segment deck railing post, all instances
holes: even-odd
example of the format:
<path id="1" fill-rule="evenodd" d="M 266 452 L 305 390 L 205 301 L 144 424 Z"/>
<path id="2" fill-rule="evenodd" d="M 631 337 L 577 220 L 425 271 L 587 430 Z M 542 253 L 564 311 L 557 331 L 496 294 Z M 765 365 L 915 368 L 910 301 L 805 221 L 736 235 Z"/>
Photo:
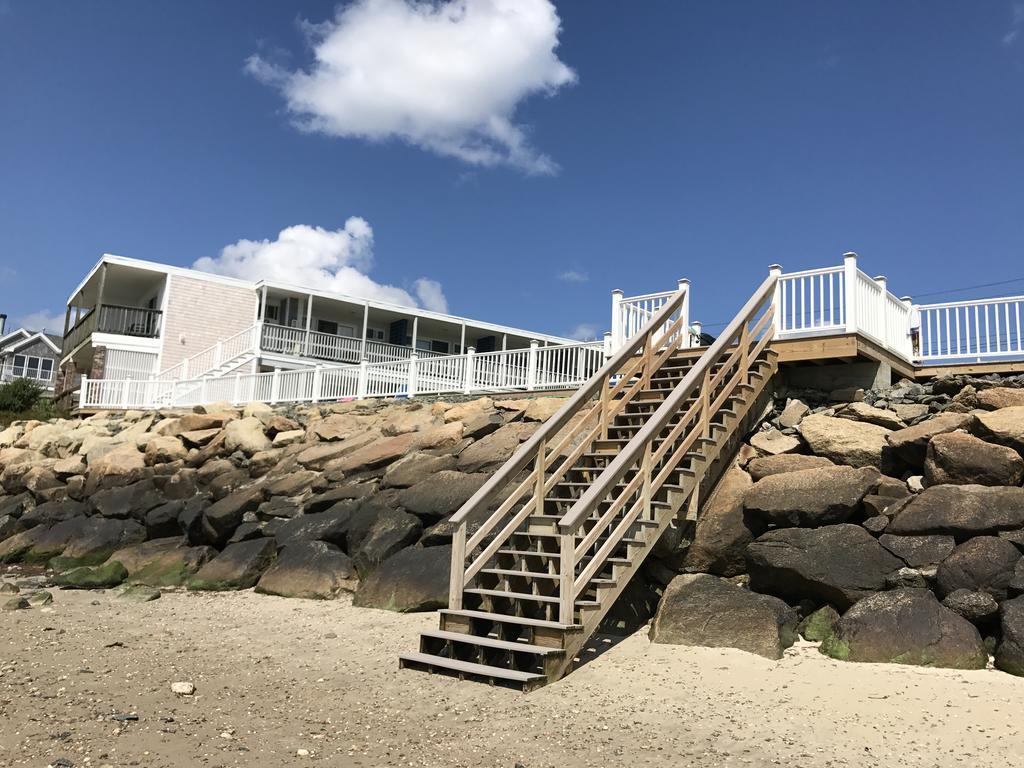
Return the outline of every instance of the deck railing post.
<path id="1" fill-rule="evenodd" d="M 621 311 L 622 300 L 624 295 L 622 290 L 615 288 L 612 292 L 612 299 L 611 303 L 612 307 L 611 330 L 612 353 L 616 352 L 624 344 Z"/>
<path id="2" fill-rule="evenodd" d="M 921 360 L 920 335 L 920 306 L 913 303 L 912 297 L 908 296 L 904 296 L 900 299 L 908 309 L 907 347 L 908 346 L 910 358 L 915 361 Z"/>
<path id="3" fill-rule="evenodd" d="M 690 346 L 695 347 L 701 347 L 702 327 L 702 322 L 694 320 L 688 332 L 692 335 L 692 342 Z"/>
<path id="4" fill-rule="evenodd" d="M 178 378 L 181 380 L 187 380 L 189 371 L 189 364 L 188 357 L 182 361 L 181 366 L 181 376 Z"/>
<path id="5" fill-rule="evenodd" d="M 122 397 L 122 405 L 125 410 L 127 410 L 129 406 L 130 400 L 130 394 L 131 378 L 127 377 L 124 382 Z"/>
<path id="6" fill-rule="evenodd" d="M 408 368 L 407 395 L 409 397 L 413 397 L 416 395 L 417 385 L 417 371 L 418 355 L 414 351 L 410 356 Z"/>
<path id="7" fill-rule="evenodd" d="M 83 374 L 80 381 L 79 398 L 79 410 L 89 405 L 88 394 L 89 378 Z"/>
<path id="8" fill-rule="evenodd" d="M 881 339 L 885 347 L 893 351 L 890 344 L 889 331 L 887 278 L 883 275 L 878 275 L 873 278 L 880 290 L 880 298 L 878 310 L 881 315 L 881 321 L 880 325 L 881 333 Z"/>
<path id="9" fill-rule="evenodd" d="M 232 402 L 238 405 L 241 401 L 241 373 L 236 373 L 233 385 L 233 397 Z"/>
<path id="10" fill-rule="evenodd" d="M 603 352 L 605 359 L 610 359 L 614 353 L 612 335 L 611 331 L 607 331 L 603 333 Z"/>
<path id="11" fill-rule="evenodd" d="M 531 340 L 528 354 L 527 375 L 526 387 L 529 392 L 536 388 L 537 378 L 537 365 L 539 341 L 535 340 Z"/>
<path id="12" fill-rule="evenodd" d="M 467 348 L 465 366 L 465 378 L 463 390 L 465 394 L 470 394 L 474 387 L 475 347 L 471 346 Z"/>
<path id="13" fill-rule="evenodd" d="M 359 364 L 359 371 L 357 383 L 357 391 L 356 395 L 357 399 L 364 399 L 367 397 L 368 383 L 368 362 L 366 358 L 363 358 Z"/>
<path id="14" fill-rule="evenodd" d="M 200 381 L 200 394 L 199 403 L 204 403 L 208 402 L 208 384 L 209 378 L 203 377 Z"/>
<path id="15" fill-rule="evenodd" d="M 773 321 L 773 326 L 776 338 L 783 330 L 783 322 L 781 301 L 783 288 L 781 279 L 782 271 L 782 266 L 778 264 L 771 264 L 769 267 L 769 275 L 776 278 L 773 295 L 772 304 L 774 308 Z"/>
<path id="16" fill-rule="evenodd" d="M 684 293 L 684 297 L 681 303 L 680 310 L 680 317 L 681 321 L 680 325 L 682 338 L 680 346 L 688 348 L 692 346 L 689 334 L 690 294 L 689 288 L 690 282 L 687 278 L 682 278 L 677 281 L 678 291 Z M 670 339 L 664 339 L 666 344 L 670 342 Z"/>
<path id="17" fill-rule="evenodd" d="M 219 340 L 216 343 L 215 347 L 214 360 L 214 364 L 211 368 L 218 368 L 222 364 L 223 360 L 223 342 Z"/>
<path id="18" fill-rule="evenodd" d="M 280 392 L 280 369 L 275 367 L 272 374 L 270 400 L 271 404 L 276 404 L 278 400 Z"/>
<path id="19" fill-rule="evenodd" d="M 316 365 L 313 369 L 311 399 L 315 403 L 321 399 L 322 393 L 322 369 L 320 365 Z"/>
<path id="20" fill-rule="evenodd" d="M 856 253 L 848 252 L 843 255 L 844 261 L 844 302 L 845 324 L 846 333 L 851 334 L 857 333 L 858 323 L 856 300 L 858 279 L 857 258 Z"/>

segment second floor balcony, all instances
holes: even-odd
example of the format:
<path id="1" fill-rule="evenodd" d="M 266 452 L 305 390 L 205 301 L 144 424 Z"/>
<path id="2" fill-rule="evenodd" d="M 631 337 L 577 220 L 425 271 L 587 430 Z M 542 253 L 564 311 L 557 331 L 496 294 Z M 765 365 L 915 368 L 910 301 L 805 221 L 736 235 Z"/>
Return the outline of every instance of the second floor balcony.
<path id="1" fill-rule="evenodd" d="M 65 337 L 64 353 L 71 352 L 94 333 L 98 333 L 145 338 L 159 338 L 162 325 L 162 311 L 154 309 L 113 305 L 101 305 L 98 309 L 92 308 L 81 316 Z"/>

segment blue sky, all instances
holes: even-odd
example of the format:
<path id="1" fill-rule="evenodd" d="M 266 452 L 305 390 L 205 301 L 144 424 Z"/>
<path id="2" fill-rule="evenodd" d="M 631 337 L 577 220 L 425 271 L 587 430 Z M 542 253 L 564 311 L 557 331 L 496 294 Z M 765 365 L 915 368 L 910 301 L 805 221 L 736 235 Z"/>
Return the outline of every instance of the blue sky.
<path id="1" fill-rule="evenodd" d="M 894 292 L 923 295 L 1024 276 L 1024 4 L 1011 2 L 604 2 L 556 2 L 557 19 L 543 0 L 515 0 L 534 15 L 491 40 L 477 33 L 507 0 L 470 0 L 469 11 L 434 27 L 420 24 L 401 0 L 373 0 L 339 12 L 336 2 L 179 1 L 175 2 L 0 0 L 0 310 L 16 318 L 60 311 L 68 293 L 103 251 L 188 266 L 203 258 L 222 272 L 261 268 L 326 270 L 334 285 L 356 286 L 482 319 L 557 333 L 607 327 L 610 289 L 636 293 L 670 288 L 683 275 L 693 281 L 695 316 L 709 323 L 728 320 L 775 261 L 790 270 L 839 263 L 843 250 L 858 250 L 865 272 L 886 274 Z M 962 297 L 1024 292 L 1022 282 L 941 296 Z M 364 81 L 313 64 L 313 54 L 358 69 Z"/>

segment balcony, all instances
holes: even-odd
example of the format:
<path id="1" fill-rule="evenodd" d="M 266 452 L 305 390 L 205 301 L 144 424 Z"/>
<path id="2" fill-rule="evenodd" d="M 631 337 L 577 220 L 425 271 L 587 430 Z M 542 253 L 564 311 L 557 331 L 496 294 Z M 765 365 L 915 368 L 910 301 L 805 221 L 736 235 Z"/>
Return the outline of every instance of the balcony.
<path id="1" fill-rule="evenodd" d="M 162 312 L 154 309 L 111 305 L 101 305 L 98 311 L 94 308 L 90 309 L 69 331 L 65 339 L 64 350 L 66 354 L 75 349 L 94 333 L 103 333 L 144 338 L 158 338 L 161 330 Z"/>
<path id="2" fill-rule="evenodd" d="M 261 350 L 266 353 L 318 359 L 334 363 L 359 363 L 364 351 L 360 338 L 313 332 L 274 324 L 264 323 L 261 336 Z M 365 344 L 365 357 L 369 363 L 409 360 L 413 351 L 411 347 L 367 340 Z M 418 358 L 443 356 L 442 354 L 418 349 Z"/>

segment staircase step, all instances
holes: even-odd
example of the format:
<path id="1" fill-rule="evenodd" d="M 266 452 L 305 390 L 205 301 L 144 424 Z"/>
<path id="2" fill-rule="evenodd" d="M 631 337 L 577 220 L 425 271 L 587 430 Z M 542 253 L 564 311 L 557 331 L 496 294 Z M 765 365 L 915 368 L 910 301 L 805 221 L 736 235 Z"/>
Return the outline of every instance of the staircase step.
<path id="1" fill-rule="evenodd" d="M 488 568 L 483 568 L 480 572 L 502 576 L 514 576 L 540 579 L 559 580 L 561 575 L 552 573 L 523 571 L 512 569 Z"/>
<path id="2" fill-rule="evenodd" d="M 529 653 L 545 656 L 550 655 L 561 655 L 565 652 L 561 649 L 530 644 L 505 641 L 483 636 L 479 636 L 440 630 L 422 631 L 421 636 L 454 642 L 465 643 L 509 651 Z"/>
<path id="3" fill-rule="evenodd" d="M 568 625 L 557 622 L 488 612 L 484 611 L 465 609 L 441 609 L 439 613 L 467 618 L 514 624 L 535 628 L 569 630 L 580 629 L 579 625 Z"/>
<path id="4" fill-rule="evenodd" d="M 400 667 L 405 668 L 410 664 L 424 665 L 430 668 L 439 668 L 449 670 L 460 674 L 465 674 L 492 679 L 509 681 L 523 684 L 536 683 L 540 684 L 546 681 L 545 676 L 541 674 L 521 672 L 516 670 L 507 669 L 440 657 L 429 654 L 416 652 L 400 654 Z"/>
<path id="5" fill-rule="evenodd" d="M 557 596 L 536 595 L 528 593 L 522 593 L 499 590 L 479 588 L 465 588 L 464 592 L 481 596 L 507 598 L 505 599 L 550 603 L 559 603 L 561 599 Z"/>
<path id="6" fill-rule="evenodd" d="M 541 552 L 530 550 L 508 549 L 499 549 L 498 554 L 517 556 L 529 556 L 552 559 L 559 559 L 561 553 Z"/>

